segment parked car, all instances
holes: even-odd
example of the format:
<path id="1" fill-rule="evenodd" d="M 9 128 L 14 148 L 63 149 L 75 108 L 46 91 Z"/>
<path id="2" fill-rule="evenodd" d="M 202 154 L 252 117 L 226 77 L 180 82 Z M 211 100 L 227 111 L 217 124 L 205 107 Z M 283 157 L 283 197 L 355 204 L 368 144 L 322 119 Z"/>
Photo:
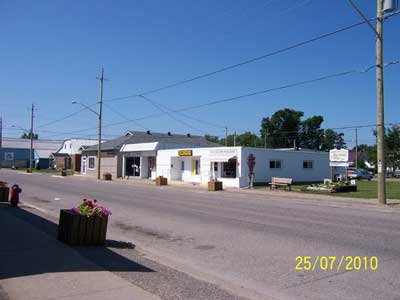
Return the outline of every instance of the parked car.
<path id="1" fill-rule="evenodd" d="M 347 168 L 347 177 L 350 179 L 364 179 L 371 180 L 374 176 L 375 175 L 371 173 L 373 172 L 370 172 L 364 169 Z"/>

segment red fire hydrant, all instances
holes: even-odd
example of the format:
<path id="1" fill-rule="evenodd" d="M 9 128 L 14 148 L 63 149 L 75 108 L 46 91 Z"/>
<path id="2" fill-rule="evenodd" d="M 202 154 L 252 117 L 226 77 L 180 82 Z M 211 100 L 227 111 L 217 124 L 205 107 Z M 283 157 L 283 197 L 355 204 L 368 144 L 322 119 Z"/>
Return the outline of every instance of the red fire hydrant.
<path id="1" fill-rule="evenodd" d="M 18 185 L 19 184 L 14 184 L 11 188 L 10 198 L 10 202 L 12 207 L 17 207 L 19 202 L 19 195 L 22 191 L 21 187 L 20 189 Z"/>

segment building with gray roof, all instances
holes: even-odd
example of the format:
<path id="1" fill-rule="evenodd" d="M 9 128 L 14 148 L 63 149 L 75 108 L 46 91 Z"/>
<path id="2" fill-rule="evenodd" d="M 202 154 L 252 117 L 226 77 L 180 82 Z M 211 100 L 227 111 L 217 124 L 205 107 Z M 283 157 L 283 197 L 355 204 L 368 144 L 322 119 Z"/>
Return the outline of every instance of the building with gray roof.
<path id="1" fill-rule="evenodd" d="M 175 134 L 170 132 L 164 133 L 153 132 L 149 131 L 145 132 L 129 131 L 123 136 L 101 143 L 101 174 L 107 173 L 111 173 L 114 178 L 118 177 L 129 178 L 155 178 L 156 174 L 156 159 L 158 150 L 167 149 L 210 147 L 216 147 L 221 145 L 208 141 L 205 137 L 188 134 Z M 97 145 L 93 145 L 82 150 L 81 174 L 88 176 L 97 176 Z"/>

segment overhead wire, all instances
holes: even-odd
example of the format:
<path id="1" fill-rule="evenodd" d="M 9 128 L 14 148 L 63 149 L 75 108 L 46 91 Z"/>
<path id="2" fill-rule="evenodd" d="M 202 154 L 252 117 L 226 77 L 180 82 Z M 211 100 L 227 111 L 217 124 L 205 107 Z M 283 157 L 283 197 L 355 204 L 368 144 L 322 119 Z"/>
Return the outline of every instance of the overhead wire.
<path id="1" fill-rule="evenodd" d="M 117 97 L 106 100 L 110 102 L 113 101 L 125 100 L 126 99 L 138 97 L 140 95 L 146 95 L 154 93 L 174 87 L 192 82 L 196 80 L 202 79 L 208 77 L 236 68 L 270 57 L 283 53 L 320 40 L 334 35 L 343 32 L 347 31 L 365 24 L 365 21 L 361 21 L 338 29 L 315 37 L 280 49 L 247 60 L 231 65 L 226 66 L 216 70 L 198 75 L 190 78 L 157 88 L 149 90 L 142 92 L 120 97 Z M 395 12 L 385 17 L 387 19 L 394 16 L 399 14 L 400 12 Z M 376 17 L 368 19 L 369 21 L 373 21 L 377 19 Z"/>

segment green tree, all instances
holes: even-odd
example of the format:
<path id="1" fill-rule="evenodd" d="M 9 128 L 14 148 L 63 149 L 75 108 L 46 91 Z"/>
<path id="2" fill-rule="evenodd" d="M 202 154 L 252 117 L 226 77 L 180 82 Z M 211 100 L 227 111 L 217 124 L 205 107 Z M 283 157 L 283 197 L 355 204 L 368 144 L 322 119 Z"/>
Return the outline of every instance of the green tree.
<path id="1" fill-rule="evenodd" d="M 301 122 L 300 127 L 299 138 L 299 142 L 298 146 L 302 148 L 308 149 L 319 150 L 323 141 L 324 135 L 324 130 L 320 128 L 324 120 L 322 116 L 313 116 Z"/>
<path id="2" fill-rule="evenodd" d="M 22 139 L 31 139 L 31 135 L 33 139 L 37 140 L 38 138 L 38 134 L 33 133 L 33 137 L 32 134 L 32 133 L 30 130 L 27 134 L 27 132 L 24 132 L 21 136 Z"/>
<path id="3" fill-rule="evenodd" d="M 261 145 L 260 138 L 256 135 L 250 132 L 245 132 L 245 133 L 237 135 L 236 136 L 236 146 L 252 147 L 256 147 Z M 235 139 L 234 135 L 228 135 L 227 138 L 227 145 L 230 146 L 234 146 L 235 144 L 234 139 Z M 221 144 L 225 145 L 225 138 L 222 138 L 220 142 Z"/>
<path id="4" fill-rule="evenodd" d="M 346 148 L 346 144 L 344 140 L 344 135 L 343 133 L 339 133 L 331 129 L 325 129 L 322 141 L 320 148 L 320 150 L 327 151 L 336 148 L 340 149 L 342 148 Z"/>
<path id="5" fill-rule="evenodd" d="M 301 118 L 305 113 L 291 109 L 286 108 L 276 112 L 270 117 L 264 118 L 262 119 L 260 132 L 263 139 L 265 136 L 266 142 L 268 147 L 277 148 L 286 148 L 293 147 L 295 141 L 298 145 L 299 131 L 301 123 Z"/>
<path id="6" fill-rule="evenodd" d="M 387 167 L 391 168 L 394 170 L 400 168 L 400 126 L 398 125 L 393 125 L 392 127 L 387 129 L 387 133 L 385 137 L 386 153 L 386 161 Z"/>
<path id="7" fill-rule="evenodd" d="M 213 136 L 206 134 L 205 137 L 208 141 L 216 143 L 221 143 L 221 142 L 218 136 Z"/>

